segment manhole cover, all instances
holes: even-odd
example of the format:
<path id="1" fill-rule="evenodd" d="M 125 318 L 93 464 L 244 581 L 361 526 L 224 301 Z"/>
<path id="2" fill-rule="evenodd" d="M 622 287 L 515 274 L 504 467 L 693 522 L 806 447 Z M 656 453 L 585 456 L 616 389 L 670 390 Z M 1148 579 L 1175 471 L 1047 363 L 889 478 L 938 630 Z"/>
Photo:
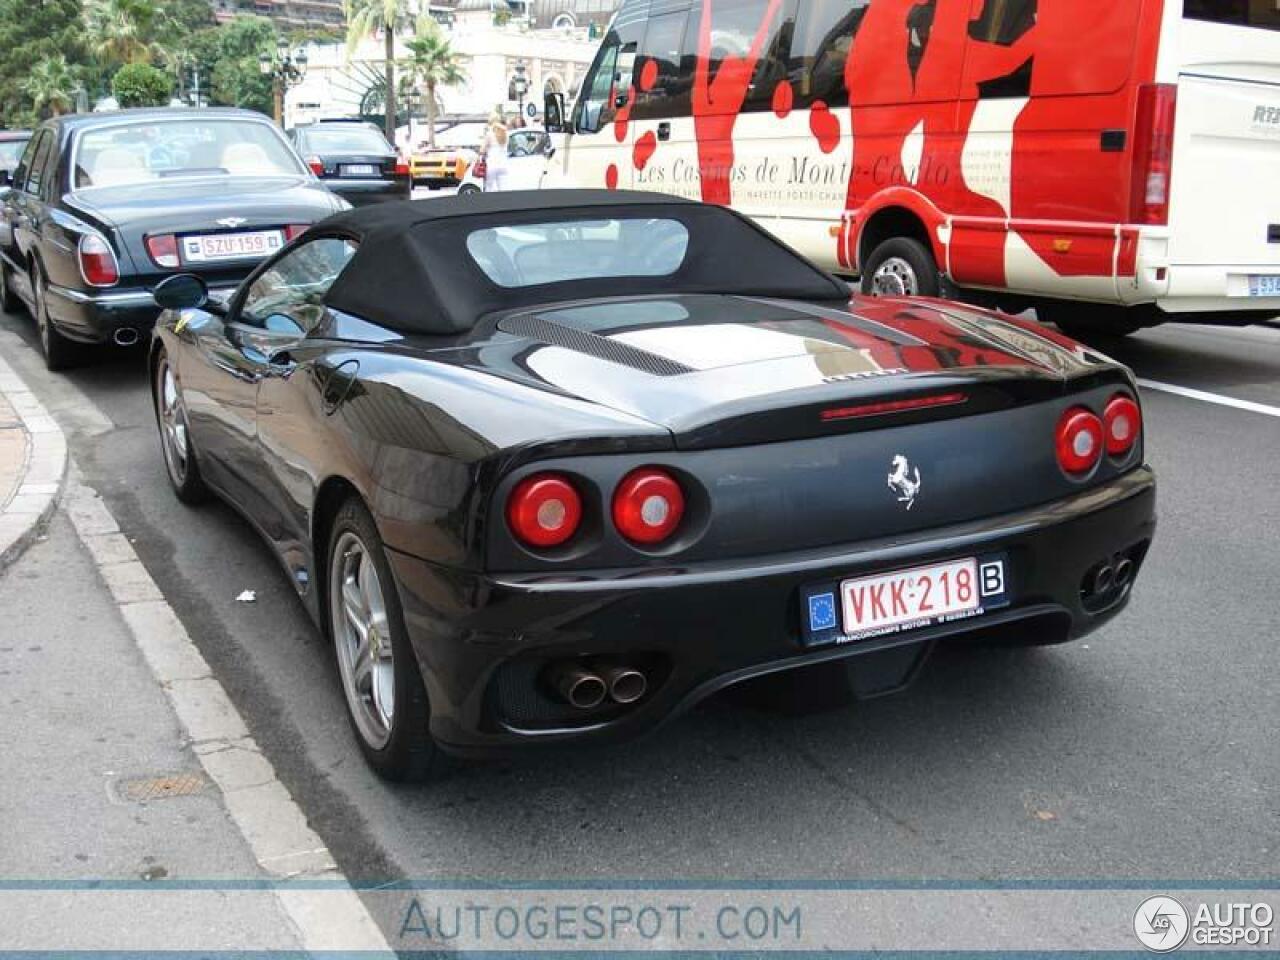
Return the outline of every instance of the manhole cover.
<path id="1" fill-rule="evenodd" d="M 191 795 L 199 792 L 205 788 L 207 781 L 200 773 L 184 773 L 172 775 L 123 781 L 118 784 L 117 789 L 118 793 L 123 799 L 136 802 L 143 802 L 174 797 Z"/>

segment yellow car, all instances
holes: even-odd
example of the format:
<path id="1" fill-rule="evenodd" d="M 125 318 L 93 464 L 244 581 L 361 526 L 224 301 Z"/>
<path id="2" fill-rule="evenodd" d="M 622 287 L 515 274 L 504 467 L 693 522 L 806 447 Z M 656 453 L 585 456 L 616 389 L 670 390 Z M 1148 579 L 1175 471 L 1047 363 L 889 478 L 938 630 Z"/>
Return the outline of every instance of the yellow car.
<path id="1" fill-rule="evenodd" d="M 459 183 L 475 158 L 475 152 L 465 148 L 440 147 L 433 150 L 423 149 L 412 154 L 410 160 L 410 170 L 414 183 L 425 183 L 431 187 L 452 186 Z"/>

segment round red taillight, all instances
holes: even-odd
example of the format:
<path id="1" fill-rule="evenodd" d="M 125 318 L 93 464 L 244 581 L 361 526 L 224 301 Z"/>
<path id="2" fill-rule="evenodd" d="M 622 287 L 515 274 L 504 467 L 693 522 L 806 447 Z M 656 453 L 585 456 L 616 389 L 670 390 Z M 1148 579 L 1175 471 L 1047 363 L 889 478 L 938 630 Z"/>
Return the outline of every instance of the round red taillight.
<path id="1" fill-rule="evenodd" d="M 509 497 L 506 510 L 507 520 L 511 531 L 520 542 L 530 547 L 545 548 L 561 545 L 570 539 L 578 528 L 582 514 L 581 498 L 570 482 L 560 474 L 543 473 L 527 477 L 518 484 Z"/>
<path id="2" fill-rule="evenodd" d="M 1126 394 L 1116 394 L 1108 403 L 1105 409 L 1103 419 L 1106 448 L 1109 454 L 1117 457 L 1126 455 L 1133 447 L 1141 431 L 1141 412 L 1137 403 Z"/>
<path id="3" fill-rule="evenodd" d="M 678 483 L 668 472 L 655 468 L 641 468 L 630 473 L 620 482 L 613 498 L 612 513 L 615 526 L 624 537 L 635 544 L 654 545 L 668 539 L 679 527 L 685 508 L 684 495 Z"/>
<path id="4" fill-rule="evenodd" d="M 1063 470 L 1070 474 L 1082 474 L 1093 468 L 1101 456 L 1104 444 L 1102 423 L 1095 414 L 1083 407 L 1074 407 L 1065 412 L 1059 421 L 1056 433 L 1056 451 L 1058 461 Z"/>

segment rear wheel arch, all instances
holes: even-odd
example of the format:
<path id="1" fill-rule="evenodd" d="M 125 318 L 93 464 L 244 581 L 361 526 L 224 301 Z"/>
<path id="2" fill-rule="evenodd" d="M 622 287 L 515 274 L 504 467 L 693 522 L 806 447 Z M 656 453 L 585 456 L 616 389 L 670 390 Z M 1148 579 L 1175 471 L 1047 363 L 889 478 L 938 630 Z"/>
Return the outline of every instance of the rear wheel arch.
<path id="1" fill-rule="evenodd" d="M 365 502 L 355 485 L 344 477 L 334 475 L 324 480 L 317 491 L 311 518 L 311 542 L 313 558 L 312 582 L 317 584 L 318 592 L 316 599 L 324 631 L 328 633 L 327 620 L 323 615 L 327 601 L 327 579 L 323 574 L 327 573 L 329 540 L 334 520 L 345 502 L 353 497 Z"/>
<path id="2" fill-rule="evenodd" d="M 923 219 L 914 210 L 896 204 L 883 207 L 872 214 L 862 227 L 858 240 L 857 263 L 861 270 L 875 249 L 887 240 L 897 237 L 903 237 L 916 240 L 925 246 L 938 261 L 939 252 Z"/>

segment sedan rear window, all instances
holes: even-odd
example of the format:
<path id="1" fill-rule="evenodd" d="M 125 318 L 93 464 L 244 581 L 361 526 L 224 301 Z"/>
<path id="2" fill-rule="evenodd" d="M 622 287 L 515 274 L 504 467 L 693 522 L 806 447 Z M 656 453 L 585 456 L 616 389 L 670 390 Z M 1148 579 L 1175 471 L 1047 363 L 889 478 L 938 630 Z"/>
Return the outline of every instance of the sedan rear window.
<path id="1" fill-rule="evenodd" d="M 302 140 L 306 150 L 324 154 L 388 154 L 393 152 L 383 135 L 371 129 L 352 126 L 354 127 L 321 127 L 308 130 L 302 134 Z"/>
<path id="2" fill-rule="evenodd" d="M 656 277 L 672 275 L 683 265 L 689 244 L 689 232 L 683 223 L 672 219 L 640 218 L 568 221 L 487 228 L 469 233 L 465 244 L 472 259 L 492 282 L 507 289 L 568 281 L 630 277 Z"/>
<path id="3" fill-rule="evenodd" d="M 298 160 L 280 136 L 265 123 L 231 119 L 189 120 L 151 120 L 145 122 L 118 124 L 87 130 L 80 136 L 74 155 L 75 188 L 130 185 L 164 178 L 221 175 L 246 176 L 298 175 L 303 172 Z"/>

